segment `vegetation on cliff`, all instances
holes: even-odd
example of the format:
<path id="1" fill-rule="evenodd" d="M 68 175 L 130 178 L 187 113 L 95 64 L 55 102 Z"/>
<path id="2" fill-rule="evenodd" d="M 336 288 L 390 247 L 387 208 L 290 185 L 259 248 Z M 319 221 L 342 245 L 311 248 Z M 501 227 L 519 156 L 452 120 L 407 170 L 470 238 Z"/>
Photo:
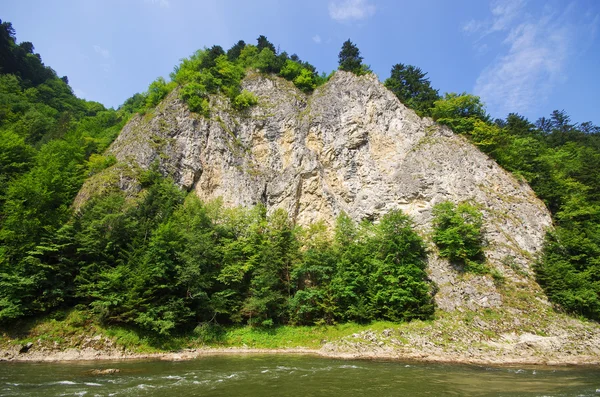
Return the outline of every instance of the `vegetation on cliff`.
<path id="1" fill-rule="evenodd" d="M 30 43 L 17 43 L 11 24 L 2 22 L 0 33 L 0 319 L 5 322 L 66 307 L 88 310 L 101 322 L 131 325 L 163 336 L 211 322 L 267 326 L 275 324 L 330 324 L 338 322 L 401 321 L 430 318 L 433 313 L 432 287 L 425 274 L 425 244 L 412 228 L 411 220 L 399 212 L 391 212 L 375 224 L 367 222 L 356 225 L 342 213 L 332 233 L 321 223 L 303 229 L 292 225 L 286 213 L 279 210 L 267 217 L 264 207 L 229 209 L 188 196 L 154 170 L 133 170 L 143 189 L 133 196 L 113 189 L 91 199 L 75 214 L 71 204 L 85 178 L 115 163 L 113 158 L 101 156 L 133 112 L 148 112 L 178 85 L 179 94 L 191 110 L 209 117 L 211 93 L 227 97 L 238 112 L 256 104 L 258 99 L 240 87 L 247 68 L 281 76 L 308 93 L 328 79 L 309 64 L 278 50 L 262 35 L 254 46 L 240 41 L 227 51 L 218 46 L 198 51 L 175 69 L 169 82 L 159 77 L 145 93 L 132 96 L 117 111 L 74 97 L 66 79 L 44 65 Z M 515 113 L 502 120 L 491 120 L 479 98 L 465 94 L 447 94 L 442 99 L 419 68 L 398 63 L 384 84 L 407 105 L 464 135 L 505 168 L 528 181 L 554 214 L 556 229 L 548 235 L 545 250 L 535 269 L 538 279 L 552 300 L 568 310 L 595 319 L 600 318 L 600 182 L 597 170 L 600 163 L 599 129 L 590 123 L 574 124 L 564 112 L 557 111 L 533 124 Z M 444 256 L 473 269 L 481 258 L 480 216 L 469 207 L 448 205 L 437 208 L 438 230 L 433 238 Z M 369 73 L 355 45 L 348 39 L 339 55 L 341 69 L 360 74 Z"/>
<path id="2" fill-rule="evenodd" d="M 194 328 L 198 323 L 247 324 L 253 325 L 334 323 L 347 321 L 366 322 L 377 319 L 396 321 L 430 317 L 433 312 L 430 286 L 426 279 L 423 242 L 413 230 L 409 218 L 397 212 L 390 213 L 377 225 L 367 223 L 357 226 L 344 214 L 339 217 L 334 236 L 330 236 L 324 224 L 316 224 L 305 230 L 292 225 L 284 211 L 277 211 L 268 217 L 264 207 L 225 209 L 217 202 L 204 204 L 192 194 L 187 197 L 169 181 L 150 171 L 145 188 L 137 198 L 127 200 L 123 192 L 113 192 L 91 200 L 71 224 L 69 249 L 59 251 L 64 260 L 79 264 L 79 271 L 74 281 L 76 302 L 89 308 L 102 320 L 109 323 L 125 323 L 162 334 L 177 330 Z"/>
<path id="3" fill-rule="evenodd" d="M 485 244 L 482 230 L 483 224 L 482 214 L 477 208 L 468 203 L 461 203 L 457 206 L 450 202 L 445 201 L 438 204 L 434 207 L 433 212 L 434 219 L 433 222 L 434 231 L 432 239 L 439 249 L 439 255 L 451 261 L 451 263 L 462 266 L 463 270 L 469 270 L 482 273 L 485 269 L 483 263 L 485 260 L 483 249 Z"/>
<path id="4" fill-rule="evenodd" d="M 483 151 L 496 160 L 501 166 L 527 181 L 552 212 L 555 229 L 548 233 L 542 256 L 535 264 L 536 277 L 552 301 L 558 304 L 568 311 L 596 320 L 600 319 L 600 199 L 600 179 L 597 170 L 600 163 L 600 128 L 589 122 L 573 123 L 564 111 L 554 111 L 549 118 L 541 118 L 534 123 L 517 114 L 511 113 L 504 119 L 491 120 L 479 98 L 468 94 L 447 94 L 444 98 L 436 101 L 429 114 L 440 123 L 447 125 L 458 133 L 463 134 Z"/>
<path id="5" fill-rule="evenodd" d="M 233 108 L 240 111 L 256 104 L 257 100 L 251 93 L 242 90 L 240 84 L 248 69 L 258 70 L 263 73 L 276 74 L 294 83 L 296 87 L 305 92 L 310 92 L 327 80 L 327 76 L 317 74 L 315 67 L 307 62 L 303 62 L 296 54 L 289 55 L 285 52 L 278 53 L 274 45 L 261 35 L 257 40 L 257 45 L 246 44 L 242 39 L 226 52 L 222 47 L 217 45 L 197 51 L 191 56 L 182 60 L 180 65 L 176 66 L 170 76 L 172 82 L 167 82 L 161 77 L 153 82 L 145 95 L 145 101 L 139 103 L 138 111 L 154 108 L 171 90 L 177 86 L 181 87 L 180 97 L 188 106 L 190 110 L 208 117 L 210 113 L 209 95 L 220 93 L 226 96 L 231 102 Z"/>

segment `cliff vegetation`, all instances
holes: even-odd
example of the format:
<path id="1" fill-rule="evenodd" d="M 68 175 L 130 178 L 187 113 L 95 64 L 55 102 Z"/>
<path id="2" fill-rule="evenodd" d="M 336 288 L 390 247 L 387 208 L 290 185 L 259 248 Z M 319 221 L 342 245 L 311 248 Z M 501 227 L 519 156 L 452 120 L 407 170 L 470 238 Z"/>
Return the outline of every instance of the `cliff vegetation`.
<path id="1" fill-rule="evenodd" d="M 534 296 L 538 283 L 556 308 L 595 321 L 600 320 L 600 129 L 590 122 L 574 123 L 563 110 L 533 123 L 516 113 L 493 120 L 478 97 L 464 93 L 440 96 L 417 66 L 394 64 L 383 92 L 350 39 L 341 46 L 339 76 L 320 74 L 299 56 L 280 52 L 262 35 L 254 45 L 240 41 L 226 51 L 218 45 L 198 51 L 175 68 L 170 81 L 156 79 L 145 93 L 134 95 L 116 110 L 74 96 L 67 79 L 45 66 L 31 43 L 17 43 L 11 23 L 2 22 L 0 34 L 0 320 L 7 329 L 28 323 L 34 316 L 88 315 L 98 327 L 122 326 L 158 338 L 190 334 L 216 342 L 221 325 L 247 324 L 262 331 L 284 325 L 331 326 L 342 323 L 414 322 L 417 329 L 438 316 L 452 334 L 472 321 L 484 322 L 479 340 L 499 338 L 520 326 L 501 324 L 495 316 L 527 311 L 523 303 Z M 374 176 L 361 173 L 361 166 L 379 172 L 373 165 L 400 164 L 426 147 L 446 147 L 443 156 L 452 156 L 450 145 L 474 156 L 452 166 L 470 168 L 464 185 L 430 181 L 425 173 L 408 178 L 388 169 L 374 177 L 380 192 L 396 184 L 414 189 L 414 194 L 389 199 L 395 207 L 358 195 L 365 185 L 347 186 L 344 178 L 363 181 Z M 206 161 L 189 169 L 167 167 L 186 156 L 174 149 L 178 126 L 168 109 L 184 114 L 194 137 L 201 125 L 218 142 L 215 159 L 225 161 L 222 168 L 208 169 Z M 379 102 L 345 118 L 344 141 L 326 128 L 333 116 L 343 118 L 341 107 L 323 98 L 342 97 L 363 105 L 357 93 L 342 91 L 353 84 L 366 88 Z M 461 308 L 443 300 L 457 293 L 455 285 L 487 286 L 492 292 L 451 320 L 435 308 Z M 546 214 L 528 194 L 528 183 L 552 214 L 553 228 L 549 228 L 539 253 L 535 239 L 527 240 L 526 206 L 532 219 Z M 244 207 L 201 195 L 200 190 L 220 193 L 222 170 L 245 177 L 232 181 L 250 193 Z M 144 141 L 151 156 L 138 151 L 138 161 L 125 161 L 134 138 Z M 422 157 L 421 171 L 445 166 L 443 160 Z M 490 175 L 510 187 L 471 186 Z M 386 131 L 372 129 L 363 134 L 366 113 L 374 125 L 388 122 Z M 472 151 L 469 141 L 516 178 L 508 177 L 488 158 Z M 387 98 L 389 92 L 418 114 L 436 120 L 423 119 Z M 275 179 L 268 169 L 304 170 Z M 499 219 L 514 224 L 521 234 L 511 237 Z M 410 130 L 405 143 L 395 133 L 403 127 Z M 505 207 L 491 208 L 491 197 L 498 197 Z M 372 111 L 381 104 L 395 109 L 389 113 Z M 549 311 L 541 297 L 539 305 L 536 315 Z M 287 106 L 295 107 L 280 118 L 277 112 Z M 282 154 L 273 160 L 275 139 Z M 304 142 L 299 154 L 295 130 Z M 313 207 L 327 201 L 334 210 Z M 531 233 L 542 233 L 543 218 Z M 504 208 L 520 211 L 514 220 Z M 533 286 L 528 296 L 519 285 Z M 289 180 L 295 180 L 294 191 L 287 191 Z M 507 309 L 492 301 L 504 299 Z M 448 266 L 435 265 L 440 257 Z M 287 99 L 274 102 L 282 92 Z M 323 218 L 307 221 L 315 213 Z"/>

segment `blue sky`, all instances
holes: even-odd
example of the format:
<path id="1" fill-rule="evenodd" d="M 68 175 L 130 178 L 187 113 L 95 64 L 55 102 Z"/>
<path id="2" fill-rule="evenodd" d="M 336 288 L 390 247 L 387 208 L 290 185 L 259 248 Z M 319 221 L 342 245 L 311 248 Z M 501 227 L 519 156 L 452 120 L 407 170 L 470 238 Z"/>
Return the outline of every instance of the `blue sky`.
<path id="1" fill-rule="evenodd" d="M 0 19 L 14 23 L 18 41 L 31 41 L 47 65 L 53 67 L 59 75 L 67 75 L 73 88 L 78 96 L 116 107 L 133 94 L 145 90 L 157 76 L 167 77 L 179 60 L 206 46 L 218 44 L 227 50 L 240 38 L 251 44 L 262 33 L 279 48 L 310 62 L 320 70 L 328 72 L 336 68 L 342 42 L 349 38 L 359 47 L 364 60 L 382 80 L 388 77 L 393 63 L 413 64 L 427 72 L 433 86 L 442 92 L 467 92 L 481 95 L 492 117 L 505 117 L 508 112 L 519 112 L 533 121 L 555 109 L 565 109 L 575 122 L 591 121 L 600 126 L 600 1 L 596 0 L 528 0 L 429 0 L 411 1 L 389 0 L 314 0 L 294 1 L 256 0 L 250 1 L 146 0 L 4 0 Z"/>

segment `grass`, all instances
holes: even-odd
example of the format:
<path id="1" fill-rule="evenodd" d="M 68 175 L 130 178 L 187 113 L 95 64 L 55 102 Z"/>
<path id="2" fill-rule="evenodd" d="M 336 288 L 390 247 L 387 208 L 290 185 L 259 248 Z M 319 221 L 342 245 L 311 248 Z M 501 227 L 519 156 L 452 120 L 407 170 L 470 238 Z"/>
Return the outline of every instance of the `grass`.
<path id="1" fill-rule="evenodd" d="M 246 326 L 224 326 L 213 324 L 203 324 L 188 332 L 167 337 L 144 332 L 132 327 L 112 325 L 104 325 L 94 321 L 88 312 L 73 309 L 68 311 L 61 311 L 49 316 L 17 321 L 13 324 L 0 328 L 0 349 L 33 342 L 49 348 L 60 349 L 84 347 L 95 337 L 98 342 L 93 343 L 95 348 L 111 348 L 139 353 L 152 353 L 181 350 L 188 348 L 213 347 L 218 348 L 230 347 L 276 349 L 289 348 L 302 348 L 317 349 L 324 343 L 339 340 L 367 330 L 379 332 L 389 328 L 396 328 L 403 325 L 389 322 L 376 322 L 368 324 L 345 323 L 345 324 L 313 326 L 282 326 L 265 328 Z M 414 322 L 405 325 L 420 326 Z"/>
<path id="2" fill-rule="evenodd" d="M 284 326 L 269 328 L 261 328 L 245 326 L 239 327 L 222 327 L 216 338 L 203 340 L 206 345 L 216 347 L 238 347 L 261 348 L 296 348 L 300 347 L 311 348 L 318 348 L 324 343 L 337 340 L 367 330 L 380 331 L 384 329 L 398 326 L 398 324 L 386 322 L 376 322 L 368 324 L 362 324 L 350 323 L 335 325 L 311 326 Z M 199 335 L 201 340 L 204 334 Z"/>
<path id="3" fill-rule="evenodd" d="M 548 334 L 547 326 L 560 318 L 549 309 L 528 311 L 526 316 L 520 316 L 520 323 L 516 324 L 508 320 L 514 314 L 501 308 L 487 308 L 475 311 L 449 312 L 437 311 L 435 320 L 420 321 L 416 320 L 405 323 L 375 322 L 368 324 L 349 323 L 332 325 L 262 327 L 240 326 L 226 326 L 215 324 L 201 324 L 180 334 L 165 336 L 144 332 L 134 327 L 102 324 L 94 320 L 90 313 L 75 309 L 57 312 L 47 316 L 17 321 L 0 329 L 0 349 L 7 349 L 31 342 L 50 351 L 90 347 L 97 349 L 124 351 L 135 353 L 158 353 L 200 348 L 240 348 L 273 349 L 299 348 L 316 349 L 329 342 L 351 347 L 357 343 L 361 345 L 372 343 L 369 335 L 376 335 L 376 342 L 396 348 L 404 345 L 408 348 L 418 346 L 426 341 L 448 351 L 466 351 L 475 343 L 485 343 L 491 340 L 498 340 L 502 334 L 528 332 L 544 336 Z M 509 292 L 512 299 L 523 292 L 519 290 Z"/>

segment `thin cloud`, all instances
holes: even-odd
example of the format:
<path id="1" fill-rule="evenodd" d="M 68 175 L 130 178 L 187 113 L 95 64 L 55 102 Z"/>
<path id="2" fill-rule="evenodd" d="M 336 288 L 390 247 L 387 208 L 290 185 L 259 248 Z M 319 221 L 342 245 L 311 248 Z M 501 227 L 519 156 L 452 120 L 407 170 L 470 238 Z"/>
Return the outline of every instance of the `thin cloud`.
<path id="1" fill-rule="evenodd" d="M 93 48 L 96 53 L 99 54 L 102 59 L 102 61 L 99 65 L 105 73 L 106 72 L 110 72 L 115 64 L 115 61 L 112 56 L 109 50 L 102 47 L 98 45 L 94 45 Z"/>
<path id="2" fill-rule="evenodd" d="M 170 1 L 168 0 L 143 0 L 147 3 L 151 4 L 158 5 L 162 8 L 169 8 L 170 6 Z"/>
<path id="3" fill-rule="evenodd" d="M 314 36 L 313 35 L 312 39 L 315 43 L 320 44 L 322 41 L 321 37 L 318 34 Z"/>
<path id="4" fill-rule="evenodd" d="M 490 9 L 492 17 L 484 20 L 472 20 L 463 25 L 463 31 L 470 33 L 481 33 L 482 36 L 499 31 L 508 29 L 514 21 L 520 17 L 523 13 L 523 9 L 526 4 L 524 0 L 507 0 L 501 1 L 497 0 L 492 3 Z"/>
<path id="5" fill-rule="evenodd" d="M 574 53 L 581 49 L 582 38 L 590 35 L 597 24 L 597 15 L 583 19 L 569 6 L 560 10 L 546 8 L 537 15 L 527 14 L 524 9 L 524 2 L 519 0 L 510 0 L 502 2 L 494 2 L 491 8 L 491 18 L 481 21 L 471 21 L 463 26 L 463 31 L 472 34 L 477 32 L 478 36 L 474 44 L 474 49 L 489 48 L 493 44 L 481 42 L 485 37 L 492 34 L 500 34 L 502 48 L 495 60 L 482 70 L 476 81 L 474 93 L 480 96 L 492 114 L 501 115 L 516 111 L 525 112 L 535 109 L 535 106 L 545 101 L 556 85 L 565 81 L 568 63 Z"/>
<path id="6" fill-rule="evenodd" d="M 105 59 L 109 59 L 111 58 L 110 51 L 107 49 L 103 48 L 98 45 L 94 45 L 93 47 L 95 52 L 99 54 Z"/>
<path id="7" fill-rule="evenodd" d="M 333 1 L 329 3 L 329 14 L 331 18 L 337 21 L 362 20 L 370 17 L 374 15 L 376 11 L 376 7 L 367 0 L 345 0 L 341 1 Z"/>
<path id="8" fill-rule="evenodd" d="M 505 30 L 509 28 L 513 22 L 521 16 L 525 5 L 525 0 L 506 0 L 504 1 L 496 1 L 491 10 L 493 17 L 493 21 L 488 33 Z"/>

